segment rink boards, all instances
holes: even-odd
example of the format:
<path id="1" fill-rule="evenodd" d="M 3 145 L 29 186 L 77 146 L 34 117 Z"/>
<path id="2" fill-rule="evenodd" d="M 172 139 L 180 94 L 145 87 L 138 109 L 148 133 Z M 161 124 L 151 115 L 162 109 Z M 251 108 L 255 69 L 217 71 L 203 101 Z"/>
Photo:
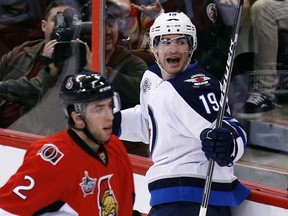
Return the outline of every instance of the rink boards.
<path id="1" fill-rule="evenodd" d="M 233 213 L 233 216 L 256 216 L 260 215 L 267 216 L 284 216 L 288 215 L 288 196 L 287 191 L 279 190 L 261 185 L 254 184 L 249 182 L 242 182 L 250 188 L 252 192 L 247 201 L 245 201 L 242 205 L 232 209 Z M 2 129 L 0 129 L 0 188 L 18 168 L 21 164 L 25 153 L 25 149 L 31 142 L 40 137 L 34 135 L 13 131 Z M 133 166 L 136 195 L 136 200 L 134 208 L 143 213 L 143 215 L 147 214 L 149 210 L 149 200 L 150 196 L 147 188 L 147 184 L 144 176 L 147 170 L 152 163 L 150 159 L 134 155 L 129 155 Z"/>

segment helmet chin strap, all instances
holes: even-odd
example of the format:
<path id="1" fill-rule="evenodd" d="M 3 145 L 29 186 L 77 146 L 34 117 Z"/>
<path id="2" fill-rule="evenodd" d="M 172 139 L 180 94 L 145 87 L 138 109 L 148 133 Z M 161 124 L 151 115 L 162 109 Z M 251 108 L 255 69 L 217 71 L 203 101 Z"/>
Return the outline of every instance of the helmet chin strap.
<path id="1" fill-rule="evenodd" d="M 90 139 L 98 145 L 100 146 L 104 144 L 103 143 L 95 138 L 92 134 L 88 129 L 86 125 L 84 129 L 83 130 L 83 131 L 88 138 Z"/>
<path id="2" fill-rule="evenodd" d="M 159 60 L 158 54 L 155 54 L 155 52 L 153 52 L 155 57 L 155 61 L 161 70 L 162 71 L 165 73 L 167 73 L 163 68 Z"/>
<path id="3" fill-rule="evenodd" d="M 74 126 L 72 127 L 75 129 L 79 131 L 83 131 L 85 135 L 95 143 L 100 146 L 104 144 L 103 143 L 95 138 L 92 134 L 87 127 L 86 121 L 83 119 L 84 123 L 85 123 L 85 127 L 82 129 L 78 128 Z"/>

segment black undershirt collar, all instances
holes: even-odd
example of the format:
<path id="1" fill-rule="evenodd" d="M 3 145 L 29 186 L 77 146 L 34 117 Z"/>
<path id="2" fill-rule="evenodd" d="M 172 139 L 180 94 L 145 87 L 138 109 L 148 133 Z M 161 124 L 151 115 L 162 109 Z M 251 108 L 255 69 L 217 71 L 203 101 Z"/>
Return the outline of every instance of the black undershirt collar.
<path id="1" fill-rule="evenodd" d="M 68 129 L 68 133 L 80 148 L 82 149 L 91 156 L 96 159 L 100 162 L 107 167 L 108 163 L 108 156 L 106 148 L 105 149 L 104 145 L 99 145 L 99 148 L 97 153 L 96 153 L 80 138 L 72 129 Z M 105 157 L 102 160 L 99 156 L 99 155 L 104 152 Z"/>

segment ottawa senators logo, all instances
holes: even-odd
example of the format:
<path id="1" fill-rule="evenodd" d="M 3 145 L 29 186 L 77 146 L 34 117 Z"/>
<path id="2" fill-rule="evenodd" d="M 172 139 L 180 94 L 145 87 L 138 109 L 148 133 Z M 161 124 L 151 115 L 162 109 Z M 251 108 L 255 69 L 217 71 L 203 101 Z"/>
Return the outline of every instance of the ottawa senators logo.
<path id="1" fill-rule="evenodd" d="M 98 182 L 98 203 L 100 204 L 99 208 L 100 210 L 99 215 L 104 216 L 117 216 L 118 214 L 118 204 L 112 189 L 110 184 L 110 180 L 112 176 L 113 175 L 109 175 L 101 178 Z"/>
<path id="2" fill-rule="evenodd" d="M 64 155 L 54 144 L 45 144 L 37 154 L 38 155 L 40 155 L 42 159 L 51 163 L 54 165 L 56 165 L 61 159 Z"/>

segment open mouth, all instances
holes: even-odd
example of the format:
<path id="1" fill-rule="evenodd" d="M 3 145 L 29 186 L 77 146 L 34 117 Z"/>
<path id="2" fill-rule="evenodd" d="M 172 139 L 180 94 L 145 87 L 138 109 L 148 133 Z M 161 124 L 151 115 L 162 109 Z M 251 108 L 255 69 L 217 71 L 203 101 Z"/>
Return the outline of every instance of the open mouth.
<path id="1" fill-rule="evenodd" d="M 109 42 L 113 41 L 112 40 L 111 36 L 110 38 L 106 38 L 106 43 Z"/>
<path id="2" fill-rule="evenodd" d="M 103 131 L 110 132 L 112 131 L 112 126 L 108 126 L 103 128 L 105 130 Z"/>
<path id="3" fill-rule="evenodd" d="M 176 57 L 171 57 L 173 58 L 170 57 L 165 59 L 167 60 L 166 61 L 169 63 L 174 63 L 172 64 L 179 63 L 180 62 L 180 58 Z"/>

